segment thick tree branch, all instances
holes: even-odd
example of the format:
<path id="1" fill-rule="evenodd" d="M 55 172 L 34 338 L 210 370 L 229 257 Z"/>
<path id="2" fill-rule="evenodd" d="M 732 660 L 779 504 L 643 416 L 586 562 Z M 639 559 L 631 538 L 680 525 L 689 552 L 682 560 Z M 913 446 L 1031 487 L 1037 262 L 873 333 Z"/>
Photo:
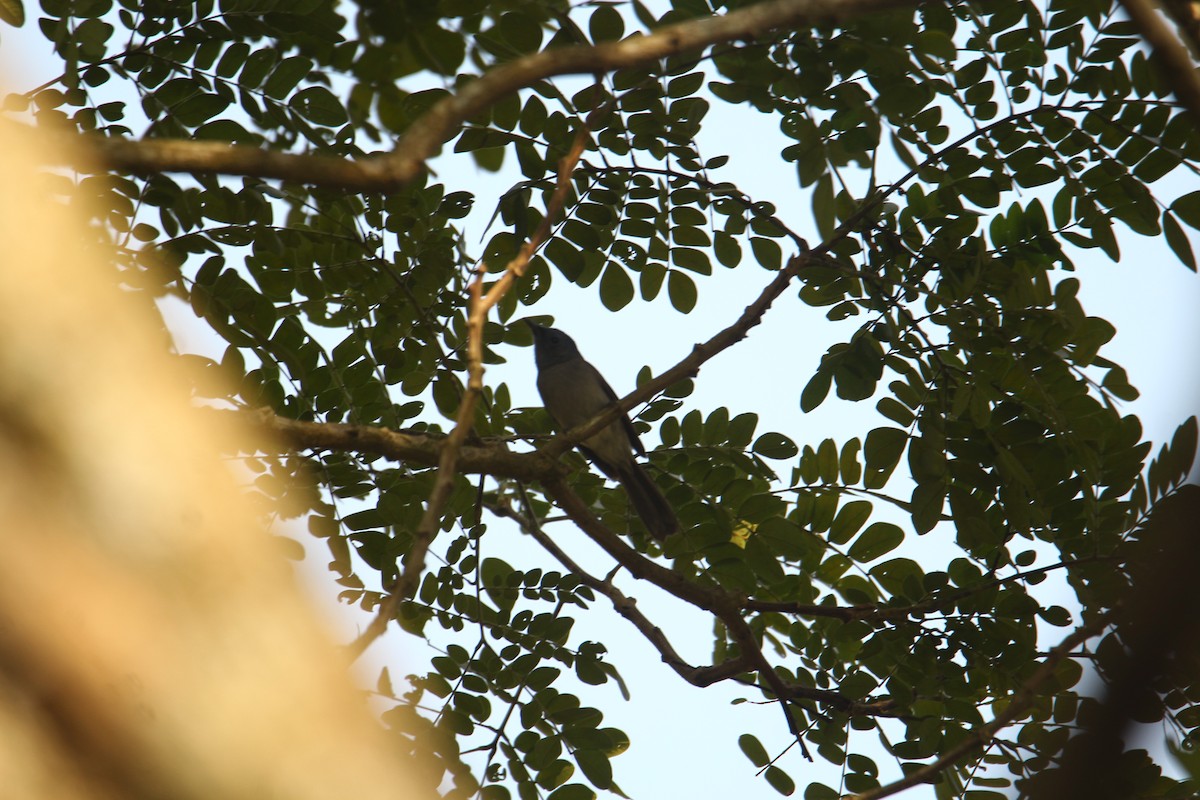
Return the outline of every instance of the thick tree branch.
<path id="1" fill-rule="evenodd" d="M 435 467 L 439 462 L 441 449 L 446 445 L 447 436 L 424 433 L 406 433 L 373 426 L 305 421 L 281 417 L 267 410 L 252 413 L 256 422 L 296 449 L 334 450 L 380 456 L 420 467 Z M 457 469 L 464 474 L 481 474 L 529 482 L 567 474 L 567 467 L 538 453 L 513 453 L 502 442 L 480 444 L 465 443 L 458 450 Z"/>
<path id="2" fill-rule="evenodd" d="M 1188 49 L 1180 39 L 1172 33 L 1163 17 L 1151 0 L 1120 0 L 1121 4 L 1145 37 L 1164 76 L 1172 88 L 1177 98 L 1190 112 L 1196 124 L 1200 124 L 1200 75 Z"/>
<path id="3" fill-rule="evenodd" d="M 897 781 L 853 796 L 850 800 L 874 800 L 893 795 L 919 784 L 935 782 L 942 771 L 991 742 L 997 732 L 1020 718 L 1038 700 L 1040 687 L 1052 677 L 1059 663 L 1077 647 L 1098 634 L 1107 626 L 1112 617 L 1112 612 L 1108 612 L 1079 627 L 1052 650 L 1035 672 L 1017 690 L 992 721 L 978 727 L 972 733 L 933 762 L 913 770 Z"/>
<path id="4" fill-rule="evenodd" d="M 638 65 L 723 42 L 756 38 L 775 30 L 842 21 L 873 12 L 915 4 L 914 0 L 770 0 L 725 14 L 685 21 L 616 42 L 552 49 L 527 56 L 494 68 L 434 106 L 404 133 L 390 154 L 355 161 L 266 151 L 252 146 L 164 139 L 137 141 L 91 136 L 80 137 L 94 157 L 111 170 L 130 173 L 197 172 L 281 179 L 360 191 L 392 191 L 418 178 L 429 159 L 460 130 L 464 122 L 514 92 L 556 75 L 600 73 Z"/>
<path id="5" fill-rule="evenodd" d="M 895 716 L 895 704 L 889 700 L 860 702 L 834 691 L 817 689 L 784 682 L 767 659 L 741 612 L 742 599 L 720 588 L 699 585 L 641 555 L 598 521 L 579 497 L 559 478 L 544 483 L 548 492 L 579 527 L 636 578 L 644 579 L 679 598 L 711 613 L 726 626 L 741 652 L 736 659 L 707 668 L 699 668 L 704 679 L 713 682 L 748 672 L 758 672 L 763 683 L 782 701 L 805 699 L 831 706 L 847 713 L 880 716 Z M 804 744 L 792 718 L 784 705 L 789 727 L 803 749 Z M 675 670 L 694 683 L 682 670 Z"/>
<path id="6" fill-rule="evenodd" d="M 647 580 L 676 597 L 697 607 L 721 616 L 737 614 L 737 599 L 720 589 L 700 585 L 642 555 L 602 524 L 562 478 L 549 478 L 542 481 L 544 488 L 555 501 L 587 535 L 636 578 Z"/>
<path id="7" fill-rule="evenodd" d="M 1194 0 L 1163 0 L 1163 6 L 1171 16 L 1179 29 L 1180 37 L 1186 42 L 1193 57 L 1200 60 L 1200 5 Z"/>

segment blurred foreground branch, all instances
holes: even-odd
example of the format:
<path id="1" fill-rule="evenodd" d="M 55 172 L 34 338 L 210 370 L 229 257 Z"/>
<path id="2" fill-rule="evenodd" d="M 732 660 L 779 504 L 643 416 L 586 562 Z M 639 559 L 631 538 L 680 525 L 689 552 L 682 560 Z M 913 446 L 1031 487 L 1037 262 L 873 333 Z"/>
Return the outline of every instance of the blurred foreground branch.
<path id="1" fill-rule="evenodd" d="M 36 164 L 61 160 L 6 128 L 0 133 L 0 236 L 5 248 L 0 296 L 0 502 L 7 534 L 0 569 L 0 781 L 5 798 L 343 798 L 420 797 L 396 751 L 349 681 L 344 660 L 325 637 L 220 454 L 247 446 L 278 447 L 228 415 L 199 414 L 191 407 L 188 386 L 177 360 L 168 357 L 160 323 L 146 299 L 117 289 L 112 266 L 86 245 L 88 230 L 63 202 L 56 202 Z"/>

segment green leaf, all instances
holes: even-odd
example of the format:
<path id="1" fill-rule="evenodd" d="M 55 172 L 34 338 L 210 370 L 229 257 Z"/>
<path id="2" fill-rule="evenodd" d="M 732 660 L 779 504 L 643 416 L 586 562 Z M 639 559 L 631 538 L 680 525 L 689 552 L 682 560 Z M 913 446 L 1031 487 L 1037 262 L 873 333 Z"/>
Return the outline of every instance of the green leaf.
<path id="1" fill-rule="evenodd" d="M 862 443 L 856 438 L 850 440 L 843 445 L 839 460 L 840 470 L 843 483 L 848 486 L 856 485 L 862 478 L 862 467 L 858 458 Z"/>
<path id="2" fill-rule="evenodd" d="M 667 271 L 667 295 L 671 300 L 671 304 L 678 312 L 686 314 L 696 307 L 696 284 L 689 275 L 678 270 Z"/>
<path id="3" fill-rule="evenodd" d="M 1178 198 L 1171 204 L 1170 209 L 1189 226 L 1200 231 L 1200 189 L 1189 193 Z"/>
<path id="4" fill-rule="evenodd" d="M 499 609 L 506 611 L 512 610 L 518 596 L 513 578 L 516 574 L 514 569 L 501 559 L 490 557 L 483 560 L 481 567 L 481 577 L 484 589 L 488 596 Z"/>
<path id="5" fill-rule="evenodd" d="M 857 500 L 846 503 L 838 512 L 830 528 L 829 538 L 832 543 L 840 545 L 849 542 L 870 517 L 873 509 L 872 502 Z"/>
<path id="6" fill-rule="evenodd" d="M 764 777 L 771 786 L 782 795 L 789 796 L 793 794 L 796 788 L 793 779 L 781 769 L 774 765 L 766 767 Z"/>
<path id="7" fill-rule="evenodd" d="M 900 425 L 907 427 L 913 423 L 915 416 L 912 411 L 893 397 L 883 397 L 877 403 L 877 410 L 885 417 L 895 422 Z"/>
<path id="8" fill-rule="evenodd" d="M 613 773 L 609 757 L 600 751 L 579 748 L 574 752 L 575 759 L 584 775 L 597 789 L 611 789 Z"/>
<path id="9" fill-rule="evenodd" d="M 541 47 L 543 36 L 542 26 L 536 17 L 519 11 L 515 11 L 502 14 L 496 29 L 500 37 L 517 51 L 523 53 L 535 52 Z"/>
<path id="10" fill-rule="evenodd" d="M 770 759 L 766 750 L 759 740 L 752 734 L 747 733 L 739 736 L 738 742 L 739 746 L 742 751 L 755 767 L 764 767 L 769 763 Z"/>
<path id="11" fill-rule="evenodd" d="M 872 561 L 892 551 L 904 541 L 904 532 L 897 526 L 891 523 L 883 522 L 875 522 L 870 525 L 855 541 L 851 546 L 848 554 L 853 560 L 863 563 Z"/>
<path id="12" fill-rule="evenodd" d="M 313 68 L 313 63 L 310 59 L 300 56 L 292 56 L 281 61 L 271 74 L 263 86 L 263 90 L 268 96 L 281 100 L 291 93 L 301 80 L 305 78 Z"/>
<path id="13" fill-rule="evenodd" d="M 836 443 L 831 439 L 825 439 L 819 446 L 817 452 L 817 461 L 820 479 L 823 483 L 830 484 L 836 483 L 838 476 L 838 454 Z"/>
<path id="14" fill-rule="evenodd" d="M 686 247 L 672 247 L 671 252 L 671 262 L 675 265 L 690 270 L 699 274 L 712 275 L 712 267 L 706 253 L 698 249 Z"/>
<path id="15" fill-rule="evenodd" d="M 782 251 L 779 244 L 771 239 L 760 237 L 750 237 L 751 247 L 756 261 L 763 267 L 770 270 L 779 270 L 782 265 Z"/>
<path id="16" fill-rule="evenodd" d="M 904 431 L 893 428 L 877 428 L 869 432 L 864 444 L 864 458 L 867 465 L 863 484 L 868 488 L 882 488 L 896 467 L 908 441 L 908 436 Z"/>
<path id="17" fill-rule="evenodd" d="M 920 483 L 915 487 L 911 501 L 911 513 L 915 528 L 919 534 L 924 534 L 933 529 L 937 523 L 941 521 L 947 490 L 945 484 L 940 481 L 925 483 Z"/>
<path id="18" fill-rule="evenodd" d="M 556 789 L 549 794 L 547 800 L 595 800 L 596 796 L 595 792 L 583 784 L 566 784 Z"/>
<path id="19" fill-rule="evenodd" d="M 826 397 L 832 384 L 832 374 L 824 371 L 817 371 L 809 381 L 802 392 L 800 400 L 801 409 L 806 413 L 810 412 L 820 405 Z"/>
<path id="20" fill-rule="evenodd" d="M 1164 210 L 1162 217 L 1162 225 L 1167 243 L 1176 256 L 1182 263 L 1194 272 L 1197 271 L 1197 263 L 1188 237 L 1172 213 L 1168 210 Z"/>
<path id="21" fill-rule="evenodd" d="M 14 27 L 18 27 L 22 26 L 25 20 L 25 13 L 23 3 L 19 0 L 0 0 L 0 20 Z"/>
<path id="22" fill-rule="evenodd" d="M 753 445 L 753 451 L 767 458 L 782 460 L 793 458 L 798 454 L 799 450 L 793 441 L 782 434 L 774 432 L 768 432 L 760 436 Z"/>
<path id="23" fill-rule="evenodd" d="M 715 231 L 714 236 L 713 250 L 719 263 L 728 268 L 734 268 L 740 263 L 742 256 L 741 248 L 737 240 L 730 234 L 724 231 Z"/>
<path id="24" fill-rule="evenodd" d="M 593 42 L 598 43 L 604 41 L 620 39 L 624 33 L 624 19 L 614 6 L 602 5 L 595 10 L 589 19 L 589 31 Z"/>
<path id="25" fill-rule="evenodd" d="M 604 306 L 611 311 L 617 311 L 626 306 L 634 298 L 634 286 L 625 270 L 614 262 L 609 262 L 603 272 L 600 283 L 600 299 Z"/>

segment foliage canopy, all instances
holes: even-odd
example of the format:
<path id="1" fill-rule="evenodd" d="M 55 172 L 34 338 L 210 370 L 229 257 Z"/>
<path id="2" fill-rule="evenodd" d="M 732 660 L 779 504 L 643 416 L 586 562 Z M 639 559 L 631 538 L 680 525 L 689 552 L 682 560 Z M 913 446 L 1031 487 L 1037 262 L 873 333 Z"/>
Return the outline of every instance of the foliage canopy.
<path id="1" fill-rule="evenodd" d="M 610 759 L 634 742 L 577 697 L 578 685 L 621 680 L 602 643 L 573 636 L 574 620 L 609 601 L 683 679 L 700 686 L 731 680 L 780 707 L 779 721 L 803 743 L 781 759 L 748 732 L 737 743 L 771 786 L 788 795 L 804 755 L 844 766 L 841 786 L 807 785 L 804 797 L 880 796 L 929 780 L 942 796 L 998 797 L 1014 782 L 1025 796 L 1047 796 L 1094 739 L 1115 705 L 1082 690 L 1089 664 L 1125 702 L 1113 725 L 1168 719 L 1184 752 L 1197 743 L 1200 695 L 1193 631 L 1156 637 L 1163 652 L 1146 656 L 1143 566 L 1195 563 L 1195 549 L 1174 544 L 1175 523 L 1200 513 L 1188 476 L 1197 446 L 1194 418 L 1154 460 L 1138 419 L 1119 410 L 1137 392 L 1103 350 L 1115 328 L 1081 308 L 1074 258 L 1119 258 L 1131 235 L 1163 238 L 1186 268 L 1197 269 L 1189 232 L 1200 228 L 1200 190 L 1163 196 L 1166 176 L 1197 173 L 1200 125 L 1147 55 L 1140 29 L 1109 0 L 995 3 L 795 2 L 568 3 L 562 0 L 400 2 L 43 0 L 38 26 L 64 64 L 58 79 L 7 99 L 9 116 L 79 130 L 104 168 L 72 178 L 76 191 L 102 200 L 119 283 L 151 300 L 180 299 L 228 346 L 219 360 L 184 354 L 218 379 L 197 382 L 197 397 L 264 414 L 296 450 L 248 457 L 255 491 L 283 518 L 301 517 L 328 548 L 343 598 L 439 645 L 427 673 L 377 687 L 394 702 L 384 718 L 454 797 L 583 799 L 620 783 Z M 670 372 L 640 375 L 636 414 L 658 479 L 684 530 L 661 546 L 646 536 L 622 495 L 565 450 L 541 409 L 513 408 L 508 386 L 464 376 L 531 342 L 522 325 L 556 283 L 584 286 L 611 312 L 661 297 L 687 315 L 717 272 L 735 269 L 763 288 L 759 302 L 714 324 L 714 336 Z M 706 407 L 694 394 L 701 364 L 737 343 L 760 318 L 798 302 L 857 328 L 821 358 L 797 403 L 808 412 L 827 402 L 875 402 L 880 424 L 847 441 L 760 429 L 754 396 L 734 408 Z M 778 155 L 779 176 L 812 196 L 809 215 L 740 190 L 737 153 L 703 153 L 696 140 L 726 104 L 751 106 L 791 141 Z M 672 649 L 672 629 L 633 603 L 650 583 L 713 615 L 713 663 L 691 666 Z M 1198 789 L 1140 752 L 1128 752 L 1088 778 L 1123 795 L 1181 797 Z M 484 533 L 514 520 L 560 568 L 506 562 Z M 478 197 L 456 160 L 513 177 L 503 197 Z M 496 209 L 490 236 L 477 251 L 463 240 L 462 222 L 476 203 Z M 901 767 L 882 766 L 847 745 L 849 730 L 873 732 Z M 948 544 L 937 562 L 901 556 L 907 541 L 937 529 Z M 609 561 L 578 564 L 571 555 L 571 526 L 600 543 Z M 1074 595 L 1070 607 L 1049 602 L 1037 586 L 1057 574 Z M 1197 618 L 1195 598 L 1163 594 L 1176 619 Z M 532 258 L 520 250 L 545 220 L 549 234 Z M 1155 664 L 1136 691 L 1122 690 L 1136 664 Z M 442 171 L 421 168 L 443 140 Z M 478 297 L 495 288 L 495 323 Z"/>

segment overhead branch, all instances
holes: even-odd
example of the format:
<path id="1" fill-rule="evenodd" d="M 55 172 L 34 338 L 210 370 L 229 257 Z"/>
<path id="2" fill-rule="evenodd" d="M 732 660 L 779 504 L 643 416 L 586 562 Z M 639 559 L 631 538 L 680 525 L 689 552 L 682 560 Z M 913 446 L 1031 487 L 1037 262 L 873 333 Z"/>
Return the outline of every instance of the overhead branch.
<path id="1" fill-rule="evenodd" d="M 324 156 L 270 152 L 254 146 L 184 140 L 131 140 L 91 135 L 80 137 L 91 155 L 110 170 L 138 174 L 194 172 L 282 179 L 356 191 L 392 191 L 415 180 L 426 164 L 460 130 L 464 122 L 517 91 L 556 75 L 605 73 L 700 49 L 717 43 L 758 38 L 776 30 L 846 21 L 867 14 L 915 4 L 914 0 L 770 0 L 724 14 L 685 21 L 614 42 L 557 48 L 535 53 L 495 67 L 440 102 L 415 121 L 389 154 L 356 160 L 339 160 Z"/>

